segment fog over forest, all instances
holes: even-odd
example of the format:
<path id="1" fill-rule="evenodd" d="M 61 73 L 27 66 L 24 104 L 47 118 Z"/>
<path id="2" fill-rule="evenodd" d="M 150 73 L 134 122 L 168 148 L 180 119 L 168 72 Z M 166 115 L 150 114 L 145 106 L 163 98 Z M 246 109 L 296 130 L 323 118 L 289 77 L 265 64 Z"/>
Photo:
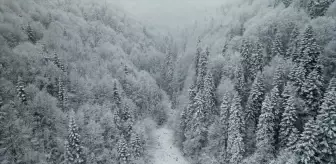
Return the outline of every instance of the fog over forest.
<path id="1" fill-rule="evenodd" d="M 336 164 L 336 0 L 331 0 L 0 0 L 0 164 Z"/>

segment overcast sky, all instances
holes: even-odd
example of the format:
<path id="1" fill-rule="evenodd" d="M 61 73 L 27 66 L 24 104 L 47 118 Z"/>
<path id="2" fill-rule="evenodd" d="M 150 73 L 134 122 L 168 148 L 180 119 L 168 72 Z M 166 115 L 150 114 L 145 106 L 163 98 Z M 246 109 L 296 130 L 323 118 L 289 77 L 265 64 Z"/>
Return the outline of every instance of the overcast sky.
<path id="1" fill-rule="evenodd" d="M 196 20 L 202 19 L 205 16 L 216 10 L 224 0 L 111 0 L 119 3 L 122 8 L 136 17 L 140 20 L 145 23 L 154 25 L 163 28 L 167 27 L 168 28 L 182 27 L 187 26 L 191 24 Z"/>

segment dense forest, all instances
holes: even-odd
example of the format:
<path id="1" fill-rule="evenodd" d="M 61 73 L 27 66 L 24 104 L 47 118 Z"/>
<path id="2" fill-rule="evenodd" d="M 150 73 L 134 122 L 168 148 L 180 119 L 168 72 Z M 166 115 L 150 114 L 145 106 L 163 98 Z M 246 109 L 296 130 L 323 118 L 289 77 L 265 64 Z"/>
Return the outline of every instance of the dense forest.
<path id="1" fill-rule="evenodd" d="M 213 15 L 208 15 L 189 26 L 173 32 L 163 32 L 143 24 L 118 7 L 106 1 L 80 0 L 0 0 L 0 164 L 151 164 L 162 163 L 156 159 L 157 143 L 179 152 L 184 159 L 177 159 L 170 163 L 211 164 L 336 164 L 336 0 L 226 0 Z M 165 135 L 173 138 L 167 144 L 163 139 Z"/>

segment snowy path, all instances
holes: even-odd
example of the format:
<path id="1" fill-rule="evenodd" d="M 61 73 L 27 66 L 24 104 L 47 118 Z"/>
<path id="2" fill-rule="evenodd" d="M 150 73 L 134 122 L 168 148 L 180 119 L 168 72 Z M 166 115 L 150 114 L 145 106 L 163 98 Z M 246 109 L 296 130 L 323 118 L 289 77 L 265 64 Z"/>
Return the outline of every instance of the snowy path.
<path id="1" fill-rule="evenodd" d="M 153 137 L 156 139 L 153 150 L 152 149 L 153 154 L 152 154 L 154 158 L 153 161 L 154 164 L 188 164 L 188 163 L 184 158 L 181 153 L 179 149 L 173 145 L 173 131 L 166 128 L 162 128 L 155 130 L 153 133 Z"/>

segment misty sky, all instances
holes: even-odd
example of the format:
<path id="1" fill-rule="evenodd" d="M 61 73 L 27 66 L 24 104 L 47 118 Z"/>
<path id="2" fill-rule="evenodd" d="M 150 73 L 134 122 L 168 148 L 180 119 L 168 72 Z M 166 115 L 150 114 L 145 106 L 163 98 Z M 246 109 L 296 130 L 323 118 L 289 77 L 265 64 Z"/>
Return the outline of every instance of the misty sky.
<path id="1" fill-rule="evenodd" d="M 119 5 L 125 10 L 135 16 L 139 19 L 145 23 L 151 24 L 157 26 L 161 28 L 174 28 L 178 26 L 183 27 L 192 24 L 196 20 L 202 19 L 205 16 L 216 10 L 224 0 L 111 0 L 114 1 L 118 1 Z"/>

